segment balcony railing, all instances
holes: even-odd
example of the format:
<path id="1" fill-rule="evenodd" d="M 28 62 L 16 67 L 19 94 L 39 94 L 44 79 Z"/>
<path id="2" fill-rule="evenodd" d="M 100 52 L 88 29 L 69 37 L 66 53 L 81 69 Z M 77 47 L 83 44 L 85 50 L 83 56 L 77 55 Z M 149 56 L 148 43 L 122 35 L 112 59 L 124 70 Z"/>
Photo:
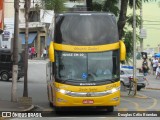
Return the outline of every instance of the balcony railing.
<path id="1" fill-rule="evenodd" d="M 29 28 L 34 28 L 41 27 L 45 27 L 45 23 L 37 22 L 29 22 L 28 25 Z M 25 28 L 25 23 L 20 23 L 19 26 L 19 28 Z"/>

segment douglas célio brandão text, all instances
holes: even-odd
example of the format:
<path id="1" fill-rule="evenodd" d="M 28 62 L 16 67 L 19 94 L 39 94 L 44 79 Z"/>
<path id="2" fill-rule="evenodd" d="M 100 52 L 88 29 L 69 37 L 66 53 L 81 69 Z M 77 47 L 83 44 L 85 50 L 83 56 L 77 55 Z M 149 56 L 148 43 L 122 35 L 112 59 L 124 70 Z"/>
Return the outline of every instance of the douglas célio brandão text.
<path id="1" fill-rule="evenodd" d="M 156 117 L 159 116 L 155 113 L 151 113 L 141 112 L 131 112 L 133 113 L 130 112 L 128 113 L 118 113 L 118 117 Z"/>

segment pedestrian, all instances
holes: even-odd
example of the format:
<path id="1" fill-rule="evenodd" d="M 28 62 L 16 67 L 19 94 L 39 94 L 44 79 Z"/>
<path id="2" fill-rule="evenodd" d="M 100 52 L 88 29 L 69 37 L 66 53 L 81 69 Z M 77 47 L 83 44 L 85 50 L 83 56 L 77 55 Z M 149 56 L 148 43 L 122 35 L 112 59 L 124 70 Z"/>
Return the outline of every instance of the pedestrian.
<path id="1" fill-rule="evenodd" d="M 29 59 L 31 59 L 31 47 L 29 47 L 28 51 Z"/>
<path id="2" fill-rule="evenodd" d="M 145 76 L 144 80 L 145 79 L 147 82 L 149 86 L 149 83 L 146 77 L 148 75 L 149 67 L 148 68 L 148 63 L 146 58 L 143 58 L 142 67 L 143 75 Z"/>
<path id="3" fill-rule="evenodd" d="M 158 66 L 156 70 L 156 80 L 159 76 L 160 79 L 160 64 L 158 64 Z"/>
<path id="4" fill-rule="evenodd" d="M 142 64 L 142 68 L 144 76 L 147 76 L 148 74 L 149 66 L 148 68 L 148 63 L 146 58 L 144 58 Z"/>
<path id="5" fill-rule="evenodd" d="M 158 67 L 158 60 L 155 56 L 152 62 L 153 66 L 153 76 L 156 72 L 156 68 Z"/>
<path id="6" fill-rule="evenodd" d="M 31 59 L 33 59 L 35 54 L 35 47 L 33 45 L 31 48 Z"/>
<path id="7" fill-rule="evenodd" d="M 43 50 L 43 58 L 46 59 L 47 51 L 45 47 Z"/>

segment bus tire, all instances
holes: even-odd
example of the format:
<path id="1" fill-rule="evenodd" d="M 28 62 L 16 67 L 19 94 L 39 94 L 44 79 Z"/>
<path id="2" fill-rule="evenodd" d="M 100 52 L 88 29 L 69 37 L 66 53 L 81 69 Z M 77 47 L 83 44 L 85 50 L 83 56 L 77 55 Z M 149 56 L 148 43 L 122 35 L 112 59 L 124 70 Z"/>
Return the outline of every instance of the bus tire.
<path id="1" fill-rule="evenodd" d="M 0 76 L 1 76 L 1 80 L 5 81 L 9 81 L 9 73 L 7 72 L 2 72 Z"/>
<path id="2" fill-rule="evenodd" d="M 55 113 L 58 114 L 62 113 L 62 109 L 59 107 L 54 107 Z"/>
<path id="3" fill-rule="evenodd" d="M 50 102 L 49 90 L 48 84 L 47 86 L 47 91 L 48 99 Z"/>
<path id="4" fill-rule="evenodd" d="M 108 112 L 113 112 L 114 110 L 114 106 L 108 106 L 107 109 Z"/>
<path id="5" fill-rule="evenodd" d="M 53 107 L 53 104 L 51 100 L 50 99 L 51 95 L 50 97 L 50 91 L 48 85 L 47 87 L 47 91 L 48 99 L 50 107 Z"/>

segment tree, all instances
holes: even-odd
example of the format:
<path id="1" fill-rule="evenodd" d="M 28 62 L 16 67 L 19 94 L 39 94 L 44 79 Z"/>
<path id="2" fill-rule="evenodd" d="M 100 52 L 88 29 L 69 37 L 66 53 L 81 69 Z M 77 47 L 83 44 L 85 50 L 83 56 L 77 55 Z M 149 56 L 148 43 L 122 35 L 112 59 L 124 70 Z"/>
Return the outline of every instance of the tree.
<path id="1" fill-rule="evenodd" d="M 121 3 L 120 14 L 119 15 L 118 24 L 117 22 L 118 26 L 119 38 L 120 39 L 122 39 L 123 33 L 123 29 L 126 23 L 127 7 L 128 5 L 128 0 L 122 0 Z"/>
<path id="2" fill-rule="evenodd" d="M 93 11 L 92 0 L 86 0 L 86 3 L 87 11 Z"/>
<path id="3" fill-rule="evenodd" d="M 94 12 L 95 11 L 100 11 L 111 12 L 115 14 L 117 17 L 119 14 L 119 10 L 118 5 L 117 7 L 118 1 L 116 0 L 105 0 L 103 1 L 94 1 L 92 4 Z"/>
<path id="4" fill-rule="evenodd" d="M 25 28 L 26 26 L 25 31 L 25 56 L 24 54 L 25 58 L 24 57 L 25 61 L 24 66 L 24 72 L 25 70 L 24 75 L 24 86 L 23 97 L 28 97 L 28 18 L 30 6 L 31 1 L 29 0 L 25 0 Z"/>
<path id="5" fill-rule="evenodd" d="M 93 1 L 92 3 L 93 0 L 86 0 L 86 3 L 87 11 L 93 11 L 93 4 L 92 6 Z M 77 1 L 81 1 L 79 0 L 68 0 L 72 2 L 75 1 L 73 2 Z"/>
<path id="6" fill-rule="evenodd" d="M 43 3 L 41 4 L 45 3 L 44 4 L 45 9 L 50 10 L 54 10 L 55 14 L 57 12 L 65 11 L 66 9 L 64 5 L 65 0 L 42 0 Z"/>
<path id="7" fill-rule="evenodd" d="M 119 35 L 119 39 L 123 39 L 122 38 L 124 31 L 123 30 L 126 23 L 127 16 L 126 18 L 127 14 L 127 10 L 128 4 L 130 8 L 133 8 L 133 0 L 121 0 L 121 6 L 120 13 L 118 21 L 118 27 Z M 139 8 L 140 10 L 141 2 L 145 1 L 144 2 L 154 1 L 152 0 L 136 0 L 136 7 L 138 10 Z M 153 0 L 155 1 L 157 0 Z"/>
<path id="8" fill-rule="evenodd" d="M 18 73 L 18 42 L 19 38 L 18 40 L 19 29 L 18 31 L 19 25 L 19 0 L 15 0 L 14 3 L 15 15 L 15 19 L 14 23 L 15 21 L 14 28 L 14 35 L 13 50 L 13 65 L 12 72 L 13 70 L 12 75 L 12 80 L 13 78 L 12 83 L 12 87 L 11 96 L 11 100 L 12 102 L 16 102 L 17 100 L 17 91 L 16 93 L 17 89 L 17 85 Z"/>

